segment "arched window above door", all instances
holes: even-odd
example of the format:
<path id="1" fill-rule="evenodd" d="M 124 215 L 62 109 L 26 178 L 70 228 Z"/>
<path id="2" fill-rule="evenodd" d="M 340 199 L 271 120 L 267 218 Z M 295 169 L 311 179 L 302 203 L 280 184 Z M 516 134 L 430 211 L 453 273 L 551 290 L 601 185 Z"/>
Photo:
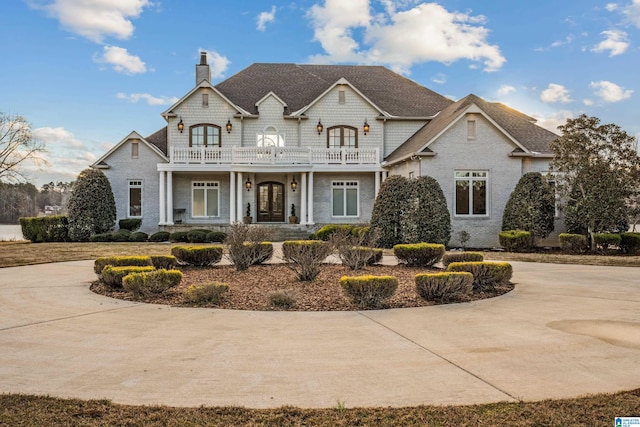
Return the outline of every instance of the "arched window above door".
<path id="1" fill-rule="evenodd" d="M 285 142 L 284 135 L 280 133 L 276 127 L 272 126 L 269 126 L 264 129 L 262 133 L 257 133 L 257 141 L 256 143 L 258 147 L 272 147 L 270 146 L 279 147 L 283 147 Z"/>

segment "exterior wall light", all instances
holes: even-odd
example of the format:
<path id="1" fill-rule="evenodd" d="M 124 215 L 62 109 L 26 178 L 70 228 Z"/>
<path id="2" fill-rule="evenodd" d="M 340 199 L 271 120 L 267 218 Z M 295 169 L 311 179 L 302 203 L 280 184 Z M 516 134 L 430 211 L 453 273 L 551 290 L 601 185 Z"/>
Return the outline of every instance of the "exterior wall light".
<path id="1" fill-rule="evenodd" d="M 245 183 L 245 188 L 246 186 L 247 191 L 250 191 L 252 187 L 252 183 L 249 177 L 247 177 L 247 179 Z"/>
<path id="2" fill-rule="evenodd" d="M 295 179 L 295 177 L 294 176 L 290 184 L 292 191 L 295 192 L 298 186 L 298 184 Z"/>
<path id="3" fill-rule="evenodd" d="M 183 122 L 180 116 L 180 120 L 178 124 L 177 123 L 177 127 L 181 134 L 183 132 L 184 126 Z"/>
<path id="4" fill-rule="evenodd" d="M 230 121 L 230 119 L 228 119 L 228 121 L 226 125 L 226 129 L 229 134 L 232 130 L 233 125 L 232 124 Z"/>
<path id="5" fill-rule="evenodd" d="M 319 135 L 321 134 L 323 130 L 323 126 L 320 120 L 319 120 L 317 125 L 316 128 Z"/>
<path id="6" fill-rule="evenodd" d="M 363 131 L 365 135 L 369 132 L 370 128 L 370 127 L 366 120 L 365 121 L 363 127 Z"/>

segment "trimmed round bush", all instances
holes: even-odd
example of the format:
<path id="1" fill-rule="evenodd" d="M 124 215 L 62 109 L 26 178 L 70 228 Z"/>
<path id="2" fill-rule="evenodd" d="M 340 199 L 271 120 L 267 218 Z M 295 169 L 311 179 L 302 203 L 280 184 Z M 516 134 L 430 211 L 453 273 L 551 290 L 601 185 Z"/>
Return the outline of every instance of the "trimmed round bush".
<path id="1" fill-rule="evenodd" d="M 333 234 L 339 231 L 343 231 L 346 234 L 351 234 L 354 226 L 345 224 L 328 224 L 321 227 L 315 234 L 318 240 L 328 241 Z"/>
<path id="2" fill-rule="evenodd" d="M 149 236 L 149 241 L 152 242 L 166 242 L 170 240 L 171 233 L 167 231 L 158 231 Z"/>
<path id="3" fill-rule="evenodd" d="M 221 260 L 223 251 L 222 246 L 174 246 L 171 251 L 172 255 L 175 256 L 179 263 L 185 265 L 190 265 L 198 267 L 206 267 L 217 263 Z"/>
<path id="4" fill-rule="evenodd" d="M 640 233 L 636 232 L 626 232 L 621 234 L 621 238 L 620 247 L 623 252 L 630 254 L 636 253 L 636 252 L 640 251 Z"/>
<path id="5" fill-rule="evenodd" d="M 89 241 L 92 242 L 109 242 L 113 241 L 113 238 L 112 233 L 108 232 L 107 233 L 103 233 L 97 234 L 90 236 Z"/>
<path id="6" fill-rule="evenodd" d="M 200 285 L 191 285 L 184 291 L 183 297 L 186 302 L 194 304 L 206 304 L 210 303 L 215 304 L 219 304 L 228 290 L 228 285 L 221 283 L 216 282 Z"/>
<path id="7" fill-rule="evenodd" d="M 447 252 L 442 258 L 442 264 L 446 267 L 453 262 L 479 262 L 484 261 L 484 257 L 482 253 L 478 252 L 472 252 L 467 251 L 463 252 Z"/>
<path id="8" fill-rule="evenodd" d="M 512 276 L 513 270 L 511 264 L 507 262 L 456 262 L 449 264 L 447 270 L 453 272 L 467 272 L 472 274 L 474 278 L 473 285 L 474 290 L 483 291 L 495 288 L 495 286 L 508 283 Z"/>
<path id="9" fill-rule="evenodd" d="M 148 239 L 148 234 L 144 232 L 137 231 L 130 234 L 129 241 L 134 242 L 146 242 Z"/>
<path id="10" fill-rule="evenodd" d="M 112 240 L 115 242 L 128 242 L 132 233 L 130 231 L 125 229 L 122 229 L 117 231 L 112 234 Z"/>
<path id="11" fill-rule="evenodd" d="M 107 265 L 116 266 L 152 266 L 152 261 L 151 257 L 147 256 L 110 256 L 108 257 L 101 257 L 97 258 L 94 262 L 94 272 L 99 275 Z"/>
<path id="12" fill-rule="evenodd" d="M 423 243 L 416 243 L 414 244 L 398 244 L 393 247 L 394 254 L 399 261 L 411 267 L 427 267 L 431 266 L 439 261 L 445 253 L 445 246 L 441 244 Z"/>
<path id="13" fill-rule="evenodd" d="M 453 299 L 457 296 L 472 293 L 473 287 L 474 277 L 472 273 L 466 272 L 440 272 L 442 273 L 422 274 L 415 275 L 416 291 L 423 299 L 430 301 L 447 301 Z"/>
<path id="14" fill-rule="evenodd" d="M 183 278 L 182 271 L 161 269 L 156 271 L 132 273 L 124 276 L 122 280 L 123 288 L 127 291 L 133 294 L 136 299 L 150 295 L 159 294 L 179 284 Z"/>
<path id="15" fill-rule="evenodd" d="M 392 296 L 398 288 L 398 279 L 392 276 L 370 276 L 354 276 L 356 277 L 343 276 L 340 280 L 340 284 L 344 292 L 351 300 L 355 304 L 361 307 L 368 308 L 377 308 L 381 306 L 383 302 Z"/>
<path id="16" fill-rule="evenodd" d="M 208 230 L 195 229 L 187 232 L 187 238 L 190 244 L 191 243 L 205 243 L 207 240 L 207 235 L 210 231 Z"/>
<path id="17" fill-rule="evenodd" d="M 206 242 L 216 242 L 220 243 L 224 242 L 227 237 L 227 234 L 223 232 L 219 231 L 211 231 L 206 234 Z"/>
<path id="18" fill-rule="evenodd" d="M 500 245 L 510 252 L 514 252 L 525 251 L 529 249 L 533 244 L 533 237 L 531 232 L 522 230 L 507 230 L 499 233 L 499 239 Z"/>
<path id="19" fill-rule="evenodd" d="M 123 219 L 119 220 L 118 224 L 120 229 L 125 229 L 130 231 L 133 232 L 139 229 L 142 223 L 142 219 L 138 218 L 126 218 L 128 219 Z"/>
<path id="20" fill-rule="evenodd" d="M 581 234 L 562 233 L 558 235 L 560 244 L 562 250 L 569 252 L 576 253 L 581 253 L 585 252 L 588 248 L 588 240 L 586 236 Z"/>
<path id="21" fill-rule="evenodd" d="M 173 242 L 185 243 L 189 243 L 189 241 L 187 235 L 188 233 L 185 231 L 178 231 L 170 234 L 170 241 Z"/>
<path id="22" fill-rule="evenodd" d="M 438 181 L 432 177 L 424 175 L 410 181 L 411 190 L 402 214 L 401 222 L 403 243 L 412 243 L 427 242 L 447 245 L 451 237 L 451 216 L 447 206 L 446 199 Z"/>
<path id="23" fill-rule="evenodd" d="M 370 224 L 373 232 L 377 235 L 378 239 L 375 245 L 385 248 L 390 248 L 405 241 L 402 235 L 402 220 L 404 217 L 404 211 L 408 208 L 407 203 L 412 186 L 408 179 L 399 175 L 392 175 L 383 181 L 375 201 L 372 212 Z"/>
<path id="24" fill-rule="evenodd" d="M 152 265 L 157 269 L 173 269 L 177 264 L 177 260 L 175 256 L 169 255 L 151 255 L 150 257 Z"/>
<path id="25" fill-rule="evenodd" d="M 140 273 L 153 271 L 156 269 L 152 266 L 114 266 L 108 265 L 102 270 L 101 277 L 102 281 L 107 285 L 113 288 L 122 288 L 122 281 L 124 277 L 132 273 Z"/>

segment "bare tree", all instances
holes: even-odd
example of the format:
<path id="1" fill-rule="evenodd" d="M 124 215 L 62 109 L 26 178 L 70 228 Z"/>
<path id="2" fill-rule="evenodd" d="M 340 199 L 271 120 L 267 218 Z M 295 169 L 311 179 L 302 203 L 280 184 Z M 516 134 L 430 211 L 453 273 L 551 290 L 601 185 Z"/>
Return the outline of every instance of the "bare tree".
<path id="1" fill-rule="evenodd" d="M 41 156 L 46 151 L 43 143 L 39 142 L 33 138 L 30 124 L 26 119 L 21 116 L 13 116 L 0 112 L 0 181 L 4 180 L 9 181 L 18 181 L 26 179 L 21 169 L 24 163 L 31 162 L 37 165 L 47 164 L 47 161 Z"/>

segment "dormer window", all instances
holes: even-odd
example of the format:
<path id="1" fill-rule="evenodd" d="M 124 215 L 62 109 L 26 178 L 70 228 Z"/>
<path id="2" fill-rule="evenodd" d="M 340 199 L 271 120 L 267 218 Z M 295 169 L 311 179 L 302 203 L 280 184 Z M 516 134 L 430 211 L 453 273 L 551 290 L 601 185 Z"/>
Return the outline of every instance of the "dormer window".
<path id="1" fill-rule="evenodd" d="M 210 147 L 215 146 L 221 146 L 220 127 L 212 124 L 198 124 L 190 127 L 190 147 L 206 146 Z"/>

